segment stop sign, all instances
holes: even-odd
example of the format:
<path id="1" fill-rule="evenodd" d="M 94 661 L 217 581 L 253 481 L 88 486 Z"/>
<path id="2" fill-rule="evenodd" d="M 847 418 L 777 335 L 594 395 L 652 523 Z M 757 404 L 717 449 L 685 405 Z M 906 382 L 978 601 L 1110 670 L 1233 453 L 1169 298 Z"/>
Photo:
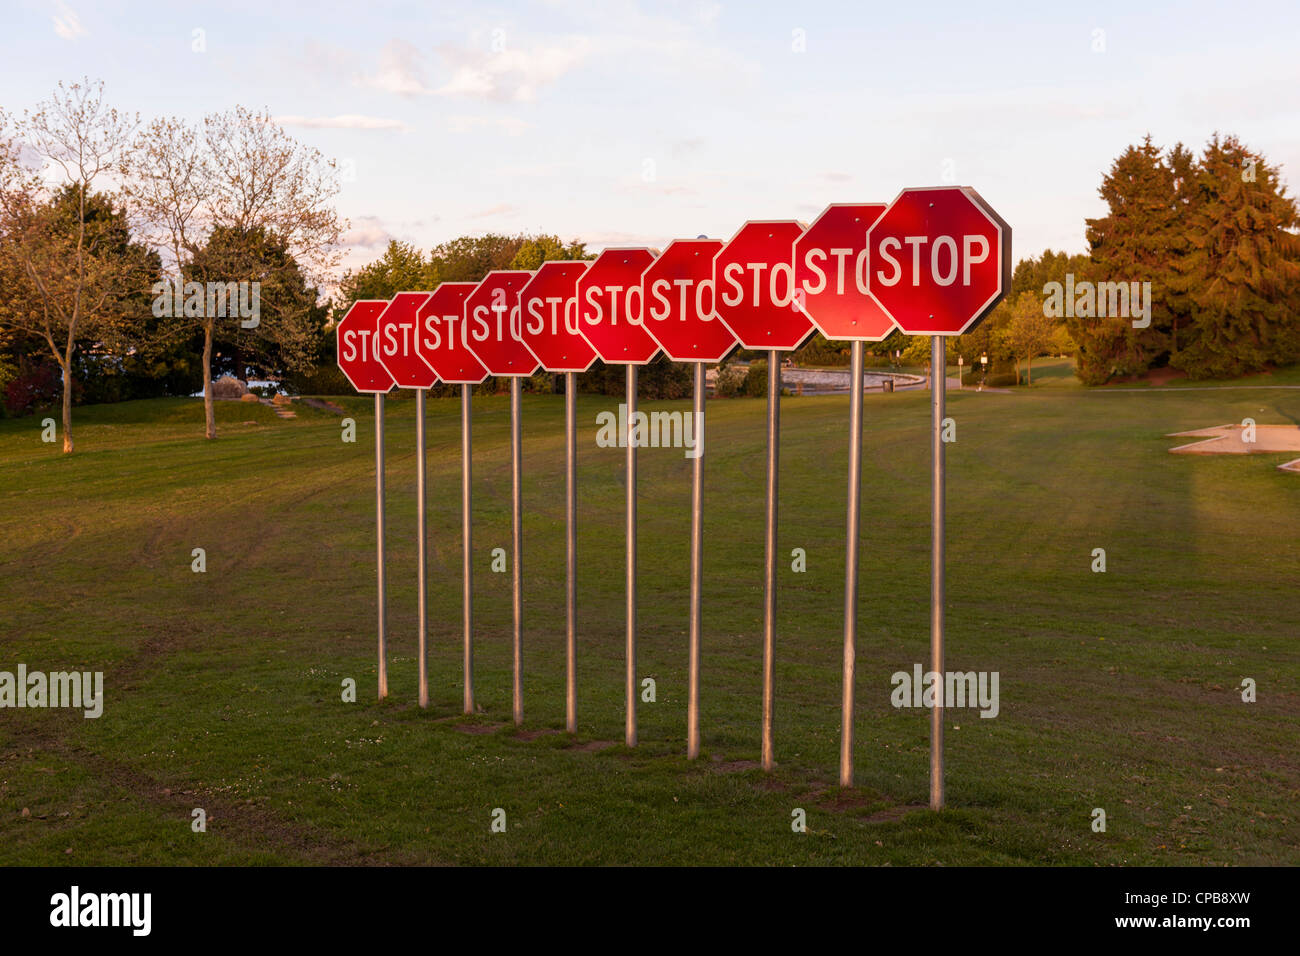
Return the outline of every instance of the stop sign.
<path id="1" fill-rule="evenodd" d="M 589 266 L 586 261 L 552 261 L 543 263 L 520 293 L 520 303 L 523 343 L 548 372 L 582 372 L 591 367 L 597 357 L 590 344 L 579 334 L 577 326 L 577 282 Z"/>
<path id="2" fill-rule="evenodd" d="M 471 351 L 491 374 L 501 376 L 528 376 L 538 369 L 537 359 L 523 345 L 520 335 L 519 293 L 533 274 L 527 271 L 495 271 L 488 274 L 465 300 L 466 341 Z"/>
<path id="3" fill-rule="evenodd" d="M 582 335 L 604 362 L 623 364 L 644 364 L 654 357 L 659 347 L 642 325 L 641 275 L 655 259 L 655 252 L 647 248 L 605 249 L 578 280 L 578 326 Z"/>
<path id="4" fill-rule="evenodd" d="M 377 333 L 376 320 L 389 304 L 384 300 L 362 300 L 353 304 L 336 328 L 337 364 L 347 379 L 358 392 L 387 393 L 393 386 L 393 379 L 377 357 Z"/>
<path id="5" fill-rule="evenodd" d="M 869 284 L 871 293 L 904 333 L 911 335 L 958 335 L 972 330 L 1011 288 L 1011 227 L 970 187 L 931 187 L 904 189 L 871 228 L 868 237 Z"/>
<path id="6" fill-rule="evenodd" d="M 478 284 L 471 282 L 445 282 L 440 284 L 421 306 L 418 313 L 419 331 L 416 344 L 418 354 L 433 370 L 441 381 L 450 384 L 477 384 L 487 379 L 488 371 L 470 351 L 466 343 L 465 301 Z"/>
<path id="7" fill-rule="evenodd" d="M 868 283 L 867 232 L 887 207 L 884 203 L 874 204 L 831 204 L 795 243 L 794 268 L 797 300 L 821 333 L 829 339 L 843 340 L 881 341 L 894 329 L 894 323 L 870 294 Z"/>
<path id="8" fill-rule="evenodd" d="M 718 362 L 736 346 L 736 338 L 718 318 L 714 308 L 713 259 L 725 244 L 718 239 L 674 240 L 642 275 L 642 297 L 645 304 L 645 328 L 672 360 Z"/>
<path id="9" fill-rule="evenodd" d="M 429 296 L 429 292 L 401 292 L 396 294 L 377 320 L 378 344 L 376 350 L 379 360 L 388 371 L 396 385 L 401 388 L 429 388 L 438 381 L 435 372 L 418 353 L 416 343 L 418 327 L 417 313 Z"/>
<path id="10" fill-rule="evenodd" d="M 811 332 L 814 326 L 799 307 L 794 287 L 793 251 L 795 242 L 805 229 L 801 223 L 792 221 L 748 221 L 715 257 L 713 267 L 716 312 L 746 349 L 763 350 L 776 349 L 785 350 L 797 348 Z"/>

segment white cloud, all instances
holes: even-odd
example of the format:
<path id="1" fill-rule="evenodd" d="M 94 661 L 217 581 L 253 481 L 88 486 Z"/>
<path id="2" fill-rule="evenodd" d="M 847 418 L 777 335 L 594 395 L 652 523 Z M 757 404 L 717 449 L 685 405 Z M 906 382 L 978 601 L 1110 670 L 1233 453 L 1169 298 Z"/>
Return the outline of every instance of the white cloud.
<path id="1" fill-rule="evenodd" d="M 446 96 L 469 96 L 528 103 L 536 99 L 539 89 L 555 82 L 578 66 L 590 54 L 591 42 L 587 37 L 571 37 L 553 44 L 536 46 L 530 49 L 506 48 L 499 53 L 444 45 L 438 51 L 441 59 L 453 66 L 451 79 L 433 92 Z"/>
<path id="2" fill-rule="evenodd" d="M 359 221 L 355 222 L 343 237 L 342 244 L 347 247 L 374 249 L 387 247 L 388 243 L 394 238 L 377 217 L 362 217 Z"/>
<path id="3" fill-rule="evenodd" d="M 354 114 L 346 114 L 332 117 L 310 117 L 298 115 L 289 115 L 275 116 L 274 121 L 282 125 L 306 128 L 330 128 L 364 130 L 396 130 L 405 131 L 410 128 L 404 122 L 392 119 Z"/>
<path id="4" fill-rule="evenodd" d="M 448 129 L 454 133 L 467 133 L 482 129 L 495 129 L 512 136 L 520 134 L 533 127 L 533 123 L 514 117 L 498 117 L 463 115 L 453 115 L 448 118 Z"/>
<path id="5" fill-rule="evenodd" d="M 355 81 L 359 85 L 405 96 L 435 95 L 440 97 L 484 99 L 498 101 L 533 102 L 542 88 L 552 84 L 574 69 L 589 55 L 591 44 L 587 37 L 571 37 L 556 42 L 517 49 L 508 47 L 499 51 L 444 45 L 437 48 L 436 54 L 449 73 L 446 80 L 435 87 L 425 82 L 424 57 L 416 47 L 402 40 L 389 41 L 380 53 L 378 70 L 374 73 L 357 75 Z"/>
<path id="6" fill-rule="evenodd" d="M 54 31 L 60 38 L 74 42 L 78 37 L 87 35 L 85 28 L 81 25 L 78 14 L 60 0 L 55 4 L 55 12 L 52 18 Z"/>
<path id="7" fill-rule="evenodd" d="M 355 80 L 359 85 L 405 96 L 429 94 L 430 90 L 425 86 L 421 66 L 422 56 L 416 46 L 401 40 L 393 40 L 388 42 L 379 53 L 379 71 L 370 75 L 358 75 Z"/>

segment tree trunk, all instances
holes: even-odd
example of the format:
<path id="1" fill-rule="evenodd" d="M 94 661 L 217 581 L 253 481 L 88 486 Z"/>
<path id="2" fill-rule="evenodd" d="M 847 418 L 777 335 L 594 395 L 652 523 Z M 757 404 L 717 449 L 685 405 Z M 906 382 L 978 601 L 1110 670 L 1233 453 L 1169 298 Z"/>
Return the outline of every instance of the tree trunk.
<path id="1" fill-rule="evenodd" d="M 73 379 L 70 360 L 63 364 L 62 424 L 63 434 L 63 453 L 68 454 L 73 453 L 74 447 L 71 429 L 72 397 Z"/>
<path id="2" fill-rule="evenodd" d="M 204 380 L 205 435 L 207 439 L 216 439 L 214 403 L 212 388 L 211 361 L 212 353 L 213 329 L 212 322 L 208 320 L 204 329 L 205 335 L 202 361 Z"/>
<path id="3" fill-rule="evenodd" d="M 1027 385 L 1032 386 L 1032 356 L 1028 359 L 1027 376 Z"/>

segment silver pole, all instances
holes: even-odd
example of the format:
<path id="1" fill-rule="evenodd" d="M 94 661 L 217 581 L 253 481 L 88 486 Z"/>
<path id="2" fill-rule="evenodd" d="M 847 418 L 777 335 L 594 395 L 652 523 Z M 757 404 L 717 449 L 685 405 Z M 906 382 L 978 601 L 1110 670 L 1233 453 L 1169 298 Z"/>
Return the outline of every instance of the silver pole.
<path id="1" fill-rule="evenodd" d="M 852 788 L 854 781 L 854 717 L 859 547 L 864 355 L 863 342 L 855 341 L 852 345 L 852 382 L 850 394 L 850 436 L 846 543 L 842 718 L 840 765 L 840 786 Z"/>
<path id="2" fill-rule="evenodd" d="M 689 760 L 698 758 L 700 746 L 699 710 L 701 635 L 702 539 L 702 486 L 704 439 L 705 364 L 697 361 L 694 365 L 694 389 L 693 414 L 696 446 L 693 467 L 691 505 L 691 577 L 690 582 L 687 755 Z"/>
<path id="3" fill-rule="evenodd" d="M 522 655 L 522 592 L 521 441 L 521 378 L 517 376 L 511 378 L 511 430 L 512 464 L 513 614 L 513 717 L 515 725 L 521 725 L 523 720 Z"/>
<path id="4" fill-rule="evenodd" d="M 473 625 L 472 586 L 472 504 L 471 489 L 472 465 L 472 410 L 471 406 L 472 386 L 465 383 L 462 387 L 462 466 L 463 580 L 463 676 L 464 690 L 463 705 L 465 714 L 472 714 L 474 710 L 472 629 Z"/>
<path id="5" fill-rule="evenodd" d="M 945 450 L 941 435 L 945 409 L 945 348 L 942 336 L 933 336 L 931 344 L 932 438 L 932 551 L 930 671 L 942 676 L 944 672 L 944 522 L 945 500 Z M 944 808 L 944 737 L 942 696 L 931 711 L 930 809 L 937 810 Z"/>
<path id="6" fill-rule="evenodd" d="M 569 371 L 565 375 L 566 475 L 566 728 L 569 733 L 577 733 L 576 709 L 577 705 L 576 686 L 576 527 L 577 505 L 576 482 L 577 461 L 576 440 L 576 375 Z"/>
<path id="7" fill-rule="evenodd" d="M 626 373 L 627 440 L 626 457 L 626 665 L 625 684 L 626 698 L 625 743 L 629 748 L 637 745 L 636 685 L 636 454 L 634 418 L 636 412 L 638 371 L 636 365 L 628 365 Z"/>
<path id="8" fill-rule="evenodd" d="M 418 389 L 416 394 L 417 466 L 417 546 L 418 628 L 417 654 L 418 662 L 418 701 L 421 708 L 428 707 L 427 646 L 427 490 L 426 486 L 425 389 Z"/>
<path id="9" fill-rule="evenodd" d="M 761 761 L 763 770 L 770 772 L 775 767 L 773 741 L 775 619 L 776 603 L 776 558 L 779 437 L 780 351 L 768 350 L 766 535 L 765 542 L 765 605 L 764 620 Z"/>
<path id="10" fill-rule="evenodd" d="M 384 393 L 375 393 L 375 404 L 377 523 L 377 588 L 378 628 L 378 698 L 383 701 L 388 695 L 386 627 L 385 544 L 385 466 L 384 443 Z"/>

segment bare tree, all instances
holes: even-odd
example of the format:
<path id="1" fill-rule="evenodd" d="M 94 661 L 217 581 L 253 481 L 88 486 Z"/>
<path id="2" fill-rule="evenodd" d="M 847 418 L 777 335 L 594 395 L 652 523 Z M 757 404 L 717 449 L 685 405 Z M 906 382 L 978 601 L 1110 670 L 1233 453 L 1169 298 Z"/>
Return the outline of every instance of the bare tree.
<path id="1" fill-rule="evenodd" d="M 86 80 L 68 85 L 60 83 L 51 98 L 15 122 L 0 116 L 0 271 L 6 284 L 0 322 L 43 338 L 62 371 L 63 452 L 73 452 L 71 412 L 77 339 L 104 336 L 121 318 L 121 302 L 136 289 L 143 273 L 127 268 L 104 248 L 111 224 L 90 219 L 91 205 L 95 191 L 108 192 L 138 120 L 104 105 L 103 83 Z"/>
<path id="2" fill-rule="evenodd" d="M 270 236 L 285 246 L 304 279 L 320 284 L 339 263 L 339 241 L 345 225 L 332 205 L 339 188 L 336 165 L 316 150 L 301 145 L 276 124 L 269 113 L 237 108 L 205 117 L 200 130 L 175 119 L 154 121 L 136 141 L 128 171 L 127 186 L 154 242 L 169 252 L 169 268 L 182 284 L 190 280 L 195 261 L 201 256 L 210 268 L 215 260 L 237 269 L 238 257 L 230 256 L 231 236 Z M 216 438 L 211 366 L 218 316 L 206 310 L 198 320 L 204 334 L 203 363 L 206 437 Z M 277 330 L 291 353 L 301 348 L 305 325 L 299 315 L 295 321 L 284 321 Z M 223 256 L 203 255 L 214 235 L 222 238 Z"/>

